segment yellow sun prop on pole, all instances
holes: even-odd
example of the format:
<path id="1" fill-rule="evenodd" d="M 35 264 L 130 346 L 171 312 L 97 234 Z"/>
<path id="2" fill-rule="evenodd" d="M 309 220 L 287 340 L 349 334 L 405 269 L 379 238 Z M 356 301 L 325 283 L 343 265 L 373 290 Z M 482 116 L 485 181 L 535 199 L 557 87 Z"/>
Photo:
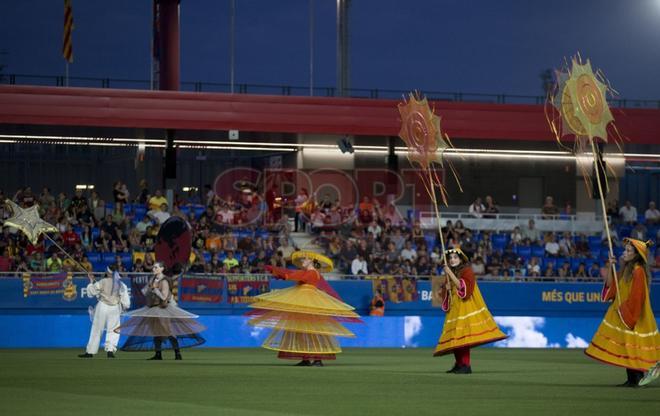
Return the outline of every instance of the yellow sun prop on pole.
<path id="1" fill-rule="evenodd" d="M 442 232 L 441 219 L 436 192 L 436 187 L 439 191 L 443 202 L 447 206 L 447 195 L 446 188 L 438 173 L 436 165 L 444 169 L 443 154 L 447 148 L 453 148 L 449 137 L 441 131 L 441 120 L 431 109 L 426 98 L 422 98 L 417 94 L 410 93 L 409 100 L 398 104 L 398 108 L 401 119 L 401 128 L 398 136 L 405 142 L 407 149 L 407 156 L 410 163 L 418 168 L 418 174 L 432 202 L 435 211 L 443 258 L 446 263 L 444 238 Z M 461 189 L 456 172 L 451 164 L 447 163 Z"/>
<path id="2" fill-rule="evenodd" d="M 577 162 L 578 166 L 581 170 L 588 190 L 591 183 L 596 182 L 601 203 L 604 226 L 608 241 L 610 258 L 614 257 L 613 248 L 607 218 L 603 185 L 608 191 L 607 176 L 601 179 L 600 175 L 605 175 L 605 171 L 595 140 L 600 139 L 604 142 L 608 142 L 608 127 L 611 123 L 615 141 L 618 145 L 621 138 L 613 123 L 614 119 L 608 105 L 606 97 L 608 92 L 614 92 L 600 72 L 594 73 L 589 59 L 583 64 L 579 55 L 572 58 L 570 67 L 566 67 L 556 72 L 557 83 L 553 92 L 547 100 L 557 111 L 553 112 L 550 106 L 546 105 L 546 117 L 551 129 L 559 144 L 563 146 L 561 139 L 566 136 L 575 136 L 575 143 L 572 152 L 578 157 L 590 151 L 593 157 L 594 179 L 589 173 L 586 167 Z M 618 283 L 615 277 L 615 287 L 618 295 Z M 612 263 L 612 272 L 616 273 L 615 267 Z M 619 304 L 621 299 L 617 296 Z"/>

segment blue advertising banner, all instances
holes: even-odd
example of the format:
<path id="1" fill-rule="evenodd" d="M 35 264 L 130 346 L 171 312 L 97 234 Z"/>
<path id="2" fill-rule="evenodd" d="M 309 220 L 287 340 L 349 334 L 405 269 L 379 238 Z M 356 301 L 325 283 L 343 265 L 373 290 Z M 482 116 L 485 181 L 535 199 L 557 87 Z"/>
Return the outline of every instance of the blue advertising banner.
<path id="1" fill-rule="evenodd" d="M 478 283 L 485 300 L 493 315 L 510 316 L 579 317 L 602 317 L 609 304 L 600 302 L 601 283 L 575 283 L 483 282 Z M 65 278 L 59 274 L 51 277 L 13 278 L 0 278 L 0 313 L 49 313 L 86 314 L 88 306 L 96 303 L 95 299 L 88 297 L 86 288 L 89 281 L 85 278 Z M 178 281 L 180 306 L 199 314 L 240 315 L 246 312 L 247 304 L 243 302 L 250 297 L 268 290 L 288 287 L 293 283 L 255 275 L 248 279 L 228 280 L 216 277 L 212 279 L 202 276 L 185 276 Z M 431 286 L 429 281 L 417 281 L 416 286 L 417 294 L 412 301 L 386 301 L 386 316 L 442 316 L 441 310 L 431 305 Z M 366 315 L 373 295 L 373 285 L 371 281 L 353 280 L 329 281 L 345 302 L 355 307 L 360 314 Z M 141 276 L 131 281 L 125 280 L 132 293 L 133 308 L 141 306 L 139 289 L 146 283 L 146 276 Z M 652 307 L 656 315 L 660 315 L 660 285 L 651 285 Z M 29 286 L 39 288 L 31 291 Z"/>

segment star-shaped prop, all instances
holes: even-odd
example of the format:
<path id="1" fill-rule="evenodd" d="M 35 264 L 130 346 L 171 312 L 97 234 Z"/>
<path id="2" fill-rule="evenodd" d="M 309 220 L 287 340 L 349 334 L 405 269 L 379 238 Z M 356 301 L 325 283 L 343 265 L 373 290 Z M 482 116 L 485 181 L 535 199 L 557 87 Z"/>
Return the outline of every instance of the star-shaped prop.
<path id="1" fill-rule="evenodd" d="M 38 206 L 34 205 L 29 208 L 25 209 L 22 208 L 11 200 L 7 199 L 5 202 L 11 209 L 14 215 L 5 221 L 3 225 L 15 227 L 24 233 L 33 245 L 37 243 L 39 237 L 42 233 L 53 232 L 58 232 L 58 229 L 49 223 L 43 220 L 39 217 Z"/>

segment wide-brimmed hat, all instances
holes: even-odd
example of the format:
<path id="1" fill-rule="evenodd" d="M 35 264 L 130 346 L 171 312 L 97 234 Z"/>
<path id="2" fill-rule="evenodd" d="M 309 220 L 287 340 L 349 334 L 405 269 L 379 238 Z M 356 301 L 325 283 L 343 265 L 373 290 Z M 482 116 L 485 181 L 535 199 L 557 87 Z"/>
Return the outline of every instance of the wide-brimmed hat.
<path id="1" fill-rule="evenodd" d="M 449 256 L 451 253 L 456 254 L 466 262 L 470 261 L 469 260 L 466 254 L 462 251 L 460 247 L 456 247 L 445 250 L 445 256 Z"/>
<path id="2" fill-rule="evenodd" d="M 639 254 L 642 258 L 645 264 L 647 263 L 648 253 L 648 248 L 654 244 L 650 239 L 645 242 L 637 239 L 629 238 L 624 238 L 623 240 L 624 244 L 631 244 Z"/>
<path id="3" fill-rule="evenodd" d="M 317 269 L 322 272 L 331 272 L 333 269 L 333 263 L 331 259 L 321 254 L 315 252 L 309 251 L 302 250 L 292 253 L 291 259 L 293 264 L 298 267 L 302 267 L 302 263 L 303 259 L 307 258 L 313 260 Z"/>

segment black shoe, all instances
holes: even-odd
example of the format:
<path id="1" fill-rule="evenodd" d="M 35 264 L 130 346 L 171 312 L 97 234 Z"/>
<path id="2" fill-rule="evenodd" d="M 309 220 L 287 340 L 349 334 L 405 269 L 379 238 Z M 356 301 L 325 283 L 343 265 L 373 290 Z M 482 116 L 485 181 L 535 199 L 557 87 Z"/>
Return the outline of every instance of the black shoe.
<path id="1" fill-rule="evenodd" d="M 456 371 L 459 367 L 459 366 L 456 362 L 453 367 L 449 370 L 446 371 L 446 373 L 455 373 Z"/>
<path id="2" fill-rule="evenodd" d="M 296 366 L 310 366 L 313 364 L 308 360 L 303 360 L 296 364 L 294 365 Z"/>
<path id="3" fill-rule="evenodd" d="M 162 360 L 162 356 L 160 352 L 157 352 L 154 356 L 146 360 Z"/>
<path id="4" fill-rule="evenodd" d="M 472 373 L 471 366 L 459 366 L 454 372 L 454 374 L 470 374 Z"/>
<path id="5" fill-rule="evenodd" d="M 621 384 L 618 384 L 617 387 L 631 387 L 632 384 L 631 383 L 628 379 L 627 381 Z"/>
<path id="6" fill-rule="evenodd" d="M 86 353 L 83 354 L 79 354 L 78 357 L 81 358 L 92 358 L 95 356 L 92 354 L 90 354 L 86 352 Z"/>
<path id="7" fill-rule="evenodd" d="M 116 358 L 114 352 L 110 351 L 108 351 L 107 354 L 107 358 Z"/>
<path id="8" fill-rule="evenodd" d="M 319 367 L 323 367 L 324 365 L 321 360 L 316 360 L 310 365 L 312 366 Z"/>
<path id="9" fill-rule="evenodd" d="M 182 360 L 182 355 L 179 353 L 175 353 L 175 360 Z"/>

